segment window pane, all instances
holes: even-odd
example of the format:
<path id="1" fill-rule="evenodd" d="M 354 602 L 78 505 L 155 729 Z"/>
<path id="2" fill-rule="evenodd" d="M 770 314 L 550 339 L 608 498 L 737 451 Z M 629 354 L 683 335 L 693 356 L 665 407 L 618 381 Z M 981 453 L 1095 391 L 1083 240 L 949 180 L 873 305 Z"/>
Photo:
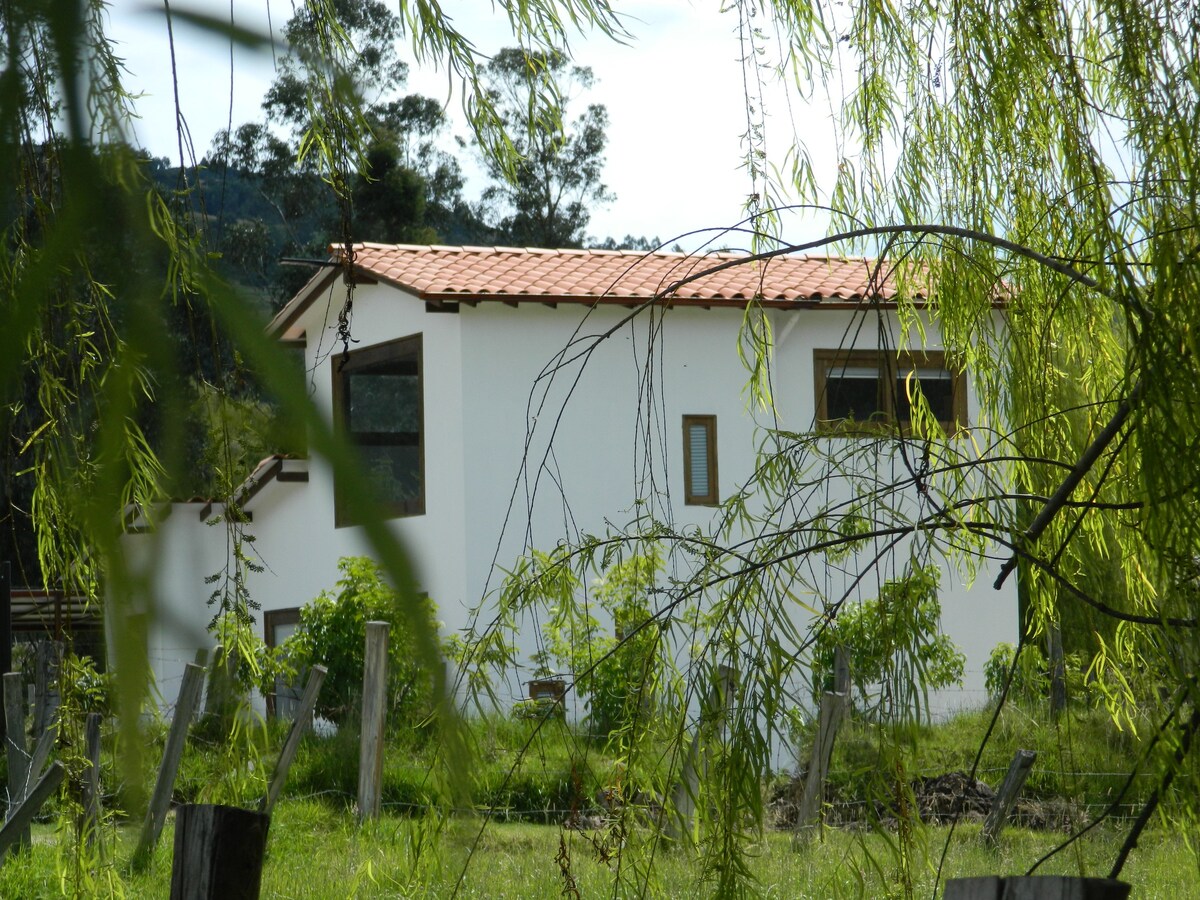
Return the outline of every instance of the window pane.
<path id="1" fill-rule="evenodd" d="M 711 492 L 709 482 L 709 462 L 708 429 L 704 424 L 689 424 L 688 429 L 688 450 L 690 461 L 690 482 L 688 486 L 688 494 L 693 497 L 708 497 Z"/>
<path id="2" fill-rule="evenodd" d="M 420 499 L 421 495 L 420 470 L 420 449 L 418 445 L 404 446 L 360 446 L 367 474 L 378 493 L 378 499 L 385 504 L 397 504 Z"/>
<path id="3" fill-rule="evenodd" d="M 953 422 L 955 418 L 954 401 L 954 382 L 952 373 L 943 368 L 922 367 L 912 370 L 919 381 L 920 389 L 930 409 L 937 420 L 944 423 Z M 911 405 L 908 398 L 906 380 L 908 373 L 901 373 L 897 380 L 897 400 L 900 420 L 906 422 L 911 418 Z"/>
<path id="4" fill-rule="evenodd" d="M 347 377 L 348 393 L 349 426 L 352 432 L 385 433 L 418 432 L 420 423 L 420 382 L 416 374 L 378 374 L 367 372 L 354 372 Z"/>
<path id="5" fill-rule="evenodd" d="M 887 418 L 880 406 L 879 391 L 879 373 L 878 368 L 834 365 L 827 371 L 825 384 L 826 394 L 826 416 L 827 420 L 851 419 L 862 422 L 876 418 Z"/>

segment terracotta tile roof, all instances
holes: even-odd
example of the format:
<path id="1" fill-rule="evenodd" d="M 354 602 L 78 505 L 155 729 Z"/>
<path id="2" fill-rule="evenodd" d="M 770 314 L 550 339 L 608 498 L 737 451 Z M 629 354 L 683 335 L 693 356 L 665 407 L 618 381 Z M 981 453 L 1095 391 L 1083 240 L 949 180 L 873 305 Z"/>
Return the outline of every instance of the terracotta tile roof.
<path id="1" fill-rule="evenodd" d="M 768 302 L 859 301 L 870 291 L 870 297 L 886 301 L 895 298 L 895 282 L 876 276 L 876 284 L 870 285 L 876 262 L 867 259 L 783 256 L 753 262 L 744 254 L 726 252 L 701 255 L 662 252 L 648 254 L 630 251 L 575 250 L 390 245 L 368 243 L 355 246 L 354 266 L 363 273 L 403 288 L 426 300 L 510 300 L 543 302 L 548 299 L 619 302 L 648 300 L 665 294 L 676 300 L 740 305 L 753 298 Z"/>
<path id="2" fill-rule="evenodd" d="M 753 261 L 743 253 L 723 252 L 700 255 L 663 252 L 428 246 L 365 243 L 354 245 L 353 273 L 359 278 L 389 283 L 434 304 L 498 301 L 514 305 L 522 303 L 609 303 L 633 305 L 661 297 L 672 306 L 743 306 L 753 298 L 768 307 L 859 305 L 864 299 L 893 303 L 898 291 L 888 266 L 877 272 L 877 262 L 869 259 L 786 255 Z M 298 317 L 337 271 L 331 268 L 314 278 L 276 317 L 269 331 L 286 337 Z M 927 298 L 920 290 L 911 298 L 920 303 Z M 332 247 L 335 260 L 341 255 L 341 247 Z"/>

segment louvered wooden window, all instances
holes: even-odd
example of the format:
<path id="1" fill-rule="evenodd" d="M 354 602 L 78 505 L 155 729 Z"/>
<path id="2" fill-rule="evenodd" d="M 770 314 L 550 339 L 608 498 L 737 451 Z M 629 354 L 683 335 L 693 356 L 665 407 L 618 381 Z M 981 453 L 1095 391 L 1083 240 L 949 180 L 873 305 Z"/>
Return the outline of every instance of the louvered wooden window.
<path id="1" fill-rule="evenodd" d="M 685 503 L 692 505 L 718 505 L 716 417 L 712 415 L 684 415 L 683 420 Z"/>

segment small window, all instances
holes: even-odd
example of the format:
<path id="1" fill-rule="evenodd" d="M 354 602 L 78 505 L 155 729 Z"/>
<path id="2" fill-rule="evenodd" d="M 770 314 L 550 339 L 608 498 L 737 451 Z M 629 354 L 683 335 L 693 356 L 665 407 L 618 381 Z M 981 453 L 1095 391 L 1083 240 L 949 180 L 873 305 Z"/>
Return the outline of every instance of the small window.
<path id="1" fill-rule="evenodd" d="M 942 352 L 888 354 L 880 351 L 819 351 L 814 352 L 817 420 L 818 430 L 844 433 L 869 432 L 897 425 L 906 432 L 911 426 L 910 379 L 915 379 L 929 408 L 948 435 L 967 425 L 966 390 L 961 371 L 951 365 Z"/>
<path id="2" fill-rule="evenodd" d="M 336 421 L 359 450 L 360 457 L 377 496 L 392 516 L 424 514 L 423 393 L 421 336 L 417 335 L 352 352 L 343 366 L 339 357 L 334 357 L 334 405 Z M 355 524 L 358 520 L 335 485 L 335 523 L 339 526 Z"/>
<path id="3" fill-rule="evenodd" d="M 711 415 L 685 415 L 683 419 L 684 455 L 685 503 L 692 505 L 718 505 L 717 469 L 716 417 Z"/>

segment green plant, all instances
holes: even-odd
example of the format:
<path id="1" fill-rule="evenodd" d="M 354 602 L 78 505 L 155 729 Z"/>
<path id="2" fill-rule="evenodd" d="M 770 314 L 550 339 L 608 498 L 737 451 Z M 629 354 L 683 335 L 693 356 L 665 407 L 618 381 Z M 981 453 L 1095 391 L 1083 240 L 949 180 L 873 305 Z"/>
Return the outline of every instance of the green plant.
<path id="1" fill-rule="evenodd" d="M 1048 698 L 1051 684 L 1049 663 L 1040 648 L 1029 646 L 1023 648 L 1013 669 L 1017 648 L 1010 643 L 1001 642 L 993 650 L 984 666 L 985 686 L 989 697 L 995 702 L 1004 694 L 1010 671 L 1012 678 L 1007 690 L 1007 699 L 1033 705 Z M 1093 693 L 1087 682 L 1087 670 L 1082 653 L 1075 652 L 1063 655 L 1063 672 L 1067 697 L 1089 699 Z"/>
<path id="2" fill-rule="evenodd" d="M 418 662 L 419 656 L 412 629 L 413 615 L 406 615 L 400 594 L 385 581 L 379 565 L 366 557 L 350 557 L 339 560 L 341 575 L 334 592 L 325 591 L 301 609 L 298 630 L 279 648 L 282 662 L 297 673 L 319 663 L 328 669 L 317 706 L 318 714 L 338 724 L 345 723 L 357 707 L 362 685 L 366 627 L 367 621 L 384 621 L 390 625 L 388 648 L 388 695 L 390 699 L 389 722 L 413 727 L 421 723 L 430 712 L 434 684 L 428 671 Z M 423 597 L 415 614 L 429 629 L 435 628 L 433 602 Z"/>
<path id="3" fill-rule="evenodd" d="M 647 720 L 661 701 L 662 680 L 672 665 L 664 646 L 664 627 L 652 615 L 648 601 L 664 568 L 661 553 L 657 546 L 649 543 L 646 549 L 607 565 L 585 599 L 579 577 L 565 560 L 537 552 L 519 561 L 504 585 L 504 605 L 542 605 L 550 615 L 542 626 L 543 649 L 534 655 L 535 671 L 542 677 L 550 674 L 550 661 L 575 675 L 575 688 L 586 697 L 585 727 L 590 734 L 606 739 L 618 731 Z M 612 632 L 590 611 L 598 607 L 611 621 Z"/>
<path id="4" fill-rule="evenodd" d="M 966 659 L 947 635 L 939 632 L 941 610 L 937 595 L 940 573 L 935 566 L 913 566 L 904 577 L 883 583 L 878 598 L 842 607 L 828 625 L 817 632 L 812 655 L 814 696 L 828 688 L 839 647 L 847 654 L 860 703 L 883 718 L 928 718 L 928 691 L 961 684 Z"/>

